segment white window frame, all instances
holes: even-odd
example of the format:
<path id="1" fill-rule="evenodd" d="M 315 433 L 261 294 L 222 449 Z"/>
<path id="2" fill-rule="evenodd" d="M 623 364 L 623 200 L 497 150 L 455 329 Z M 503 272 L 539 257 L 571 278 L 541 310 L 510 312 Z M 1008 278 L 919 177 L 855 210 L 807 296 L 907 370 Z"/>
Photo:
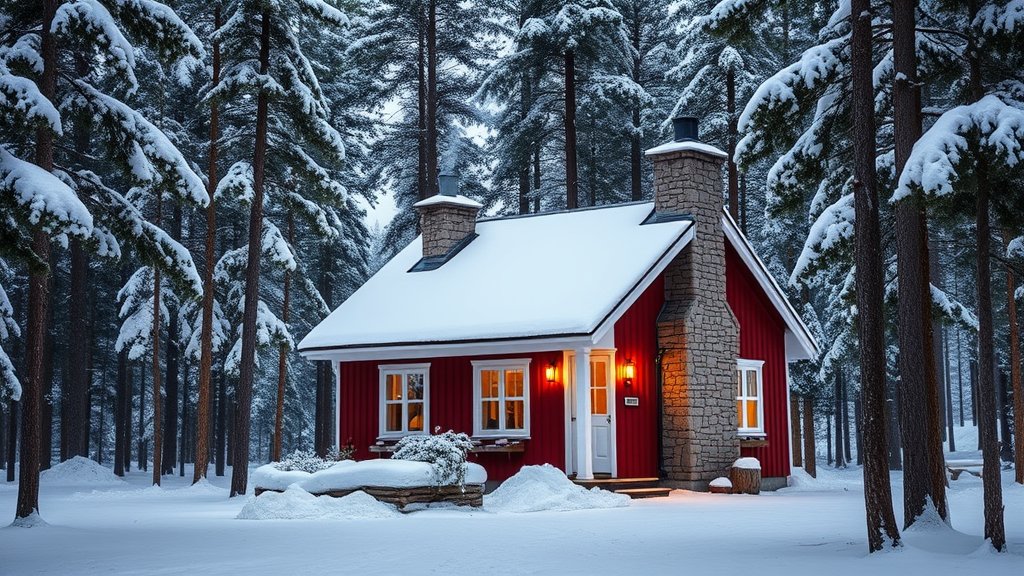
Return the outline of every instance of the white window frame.
<path id="1" fill-rule="evenodd" d="M 471 361 L 474 369 L 473 384 L 473 436 L 483 438 L 528 438 L 530 434 L 530 358 L 521 358 L 517 359 L 485 360 Z M 504 406 L 505 402 L 504 369 L 521 369 L 523 373 L 523 379 L 524 425 L 523 429 L 506 430 L 505 425 L 505 413 Z M 482 424 L 482 413 L 481 374 L 483 370 L 498 370 L 501 375 L 499 381 L 499 395 L 497 399 L 500 405 L 500 427 L 496 430 L 484 430 Z"/>
<path id="2" fill-rule="evenodd" d="M 743 436 L 765 436 L 764 407 L 764 400 L 763 360 L 737 359 L 738 388 L 735 398 L 737 402 L 741 401 L 745 402 L 756 398 L 746 395 L 747 372 L 753 370 L 757 375 L 757 394 L 756 399 L 757 403 L 758 427 L 744 427 L 742 422 L 738 422 L 738 435 Z M 746 413 L 744 409 L 744 418 Z"/>
<path id="3" fill-rule="evenodd" d="M 430 363 L 421 363 L 419 364 L 384 365 L 379 365 L 379 430 L 378 439 L 399 438 L 414 434 L 428 434 L 430 430 L 429 424 L 430 406 Z M 387 403 L 386 396 L 387 375 L 417 373 L 424 375 L 423 406 L 423 430 L 408 431 L 408 401 L 407 394 L 403 393 L 402 403 L 402 431 L 390 431 L 386 430 Z M 405 380 L 403 376 L 403 389 L 404 391 Z"/>

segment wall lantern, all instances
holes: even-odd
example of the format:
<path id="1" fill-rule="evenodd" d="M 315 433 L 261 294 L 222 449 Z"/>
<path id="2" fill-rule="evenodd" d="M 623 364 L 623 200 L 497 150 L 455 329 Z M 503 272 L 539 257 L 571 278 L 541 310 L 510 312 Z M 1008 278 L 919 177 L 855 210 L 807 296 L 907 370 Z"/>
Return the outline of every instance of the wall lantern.
<path id="1" fill-rule="evenodd" d="M 553 384 L 555 381 L 555 363 L 549 363 L 545 370 L 545 377 L 549 384 Z"/>
<path id="2" fill-rule="evenodd" d="M 624 366 L 624 382 L 627 387 L 631 386 L 635 375 L 635 364 L 632 359 L 628 359 Z"/>

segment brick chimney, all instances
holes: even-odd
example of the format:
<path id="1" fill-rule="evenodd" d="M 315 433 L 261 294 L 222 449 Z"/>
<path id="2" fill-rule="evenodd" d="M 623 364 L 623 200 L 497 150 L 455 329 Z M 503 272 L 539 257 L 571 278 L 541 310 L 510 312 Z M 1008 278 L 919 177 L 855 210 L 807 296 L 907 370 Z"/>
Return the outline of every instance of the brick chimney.
<path id="1" fill-rule="evenodd" d="M 476 216 L 482 205 L 474 200 L 458 194 L 458 181 L 456 176 L 448 175 L 439 175 L 439 194 L 418 202 L 413 206 L 419 211 L 423 258 L 435 258 L 444 256 L 463 242 L 475 234 Z"/>
<path id="2" fill-rule="evenodd" d="M 722 151 L 698 140 L 698 121 L 694 117 L 673 119 L 675 136 L 673 141 L 646 151 L 654 165 L 655 211 L 663 215 L 691 215 L 696 225 L 694 238 L 665 271 L 665 305 L 658 319 L 658 346 L 663 349 L 662 467 L 666 484 L 705 491 L 710 480 L 722 475 L 728 476 L 728 469 L 739 455 L 736 389 L 739 327 L 726 299 L 725 239 L 722 227 L 723 197 L 722 165 L 728 156 Z"/>

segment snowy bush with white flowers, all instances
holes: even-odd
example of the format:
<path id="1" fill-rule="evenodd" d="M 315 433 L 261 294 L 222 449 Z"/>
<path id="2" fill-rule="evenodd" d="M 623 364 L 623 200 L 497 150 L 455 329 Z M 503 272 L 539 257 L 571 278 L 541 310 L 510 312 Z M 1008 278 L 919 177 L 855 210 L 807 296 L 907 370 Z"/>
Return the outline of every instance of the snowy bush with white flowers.
<path id="1" fill-rule="evenodd" d="M 321 457 L 312 450 L 304 449 L 295 450 L 277 462 L 272 463 L 274 468 L 281 471 L 299 471 L 312 473 L 328 469 L 339 461 L 351 459 L 352 451 L 345 448 L 329 452 L 325 457 Z"/>
<path id="2" fill-rule="evenodd" d="M 473 446 L 472 440 L 464 433 L 456 433 L 450 430 L 441 434 L 429 435 L 411 435 L 403 438 L 395 445 L 394 459 L 427 462 L 433 465 L 435 485 L 440 486 L 453 485 L 464 486 L 467 468 L 466 456 Z"/>

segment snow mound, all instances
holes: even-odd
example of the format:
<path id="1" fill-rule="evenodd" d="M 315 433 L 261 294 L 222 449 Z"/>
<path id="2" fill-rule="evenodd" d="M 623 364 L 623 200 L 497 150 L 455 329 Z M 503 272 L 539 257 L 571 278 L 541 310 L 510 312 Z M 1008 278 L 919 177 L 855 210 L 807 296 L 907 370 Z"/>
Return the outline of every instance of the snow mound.
<path id="1" fill-rule="evenodd" d="M 75 486 L 93 486 L 100 485 L 104 486 L 125 484 L 123 480 L 114 474 L 112 470 L 101 465 L 90 459 L 80 456 L 76 456 L 40 473 L 40 483 L 44 485 Z"/>
<path id="2" fill-rule="evenodd" d="M 589 490 L 570 481 L 562 471 L 548 464 L 540 466 L 524 466 L 518 473 L 506 480 L 492 493 L 485 497 L 485 509 L 498 512 L 512 512 L 516 513 L 546 511 L 564 511 L 590 509 L 624 507 L 629 506 L 631 500 L 628 496 L 607 491 L 595 487 Z"/>
<path id="3" fill-rule="evenodd" d="M 370 486 L 402 488 L 432 486 L 436 483 L 434 469 L 431 463 L 390 459 L 376 459 L 356 462 L 349 460 L 340 461 L 327 469 L 312 473 L 300 471 L 280 471 L 270 464 L 259 467 L 253 472 L 252 481 L 256 487 L 271 490 L 284 490 L 294 484 L 311 493 L 321 493 L 337 490 L 347 490 Z M 487 478 L 486 470 L 478 464 L 468 463 L 464 482 L 468 484 L 483 484 Z"/>
<path id="4" fill-rule="evenodd" d="M 723 477 L 717 477 L 709 483 L 710 487 L 721 488 L 732 488 L 732 483 L 729 478 Z"/>
<path id="5" fill-rule="evenodd" d="M 759 460 L 753 457 L 744 457 L 736 460 L 733 465 L 734 468 L 754 470 L 760 470 L 761 466 Z"/>
<path id="6" fill-rule="evenodd" d="M 237 516 L 238 519 L 263 520 L 354 520 L 391 518 L 400 514 L 393 505 L 384 503 L 361 491 L 339 498 L 328 496 L 315 496 L 297 486 L 291 486 L 284 492 L 266 492 L 257 497 L 249 499 Z"/>

